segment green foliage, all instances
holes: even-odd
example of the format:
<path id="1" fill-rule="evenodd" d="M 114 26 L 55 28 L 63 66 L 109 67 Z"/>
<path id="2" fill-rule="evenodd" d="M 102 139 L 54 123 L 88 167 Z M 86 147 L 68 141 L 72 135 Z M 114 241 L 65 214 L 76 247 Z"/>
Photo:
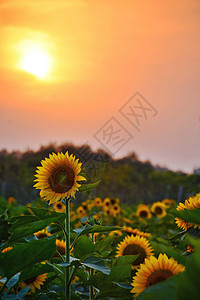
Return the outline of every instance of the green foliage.
<path id="1" fill-rule="evenodd" d="M 55 237 L 50 237 L 52 238 L 47 238 L 39 240 L 32 240 L 28 243 L 21 244 L 16 244 L 13 249 L 0 255 L 0 270 L 3 271 L 4 276 L 5 276 L 9 279 L 16 274 L 26 268 L 36 263 L 44 261 L 49 259 L 55 254 L 56 248 L 55 241 Z"/>

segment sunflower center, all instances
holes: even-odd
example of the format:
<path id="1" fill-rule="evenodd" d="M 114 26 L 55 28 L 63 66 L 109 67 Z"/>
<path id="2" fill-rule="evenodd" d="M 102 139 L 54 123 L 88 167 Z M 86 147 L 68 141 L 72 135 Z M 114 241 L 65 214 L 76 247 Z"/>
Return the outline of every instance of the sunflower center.
<path id="1" fill-rule="evenodd" d="M 32 284 L 35 280 L 36 282 L 37 277 L 38 276 L 34 277 L 24 280 L 24 282 L 28 285 Z"/>
<path id="2" fill-rule="evenodd" d="M 140 217 L 145 217 L 143 218 L 147 217 L 148 213 L 147 215 L 147 211 L 143 210 L 140 212 Z"/>
<path id="3" fill-rule="evenodd" d="M 59 203 L 58 202 L 57 207 L 58 209 L 62 209 L 62 205 Z"/>
<path id="4" fill-rule="evenodd" d="M 63 247 L 57 246 L 57 250 L 61 255 L 65 255 L 65 248 Z"/>
<path id="5" fill-rule="evenodd" d="M 44 238 L 48 236 L 46 233 L 40 233 L 36 234 L 36 236 L 39 240 L 40 239 Z"/>
<path id="6" fill-rule="evenodd" d="M 49 178 L 49 182 L 51 187 L 54 192 L 59 193 L 64 193 L 69 191 L 73 186 L 75 179 L 75 174 L 73 169 L 68 166 L 58 166 L 52 173 Z"/>
<path id="7" fill-rule="evenodd" d="M 136 244 L 129 244 L 125 249 L 124 248 L 123 255 L 138 255 L 137 259 L 131 264 L 134 266 L 139 265 L 139 264 L 144 262 L 144 260 L 146 257 L 146 253 L 145 251 L 140 245 Z"/>
<path id="8" fill-rule="evenodd" d="M 156 284 L 157 283 L 163 282 L 164 281 L 173 275 L 173 273 L 169 270 L 157 270 L 153 272 L 149 277 L 147 281 L 147 287 L 149 287 Z"/>
<path id="9" fill-rule="evenodd" d="M 158 215 L 162 214 L 163 210 L 161 207 L 157 206 L 155 209 L 155 213 Z"/>

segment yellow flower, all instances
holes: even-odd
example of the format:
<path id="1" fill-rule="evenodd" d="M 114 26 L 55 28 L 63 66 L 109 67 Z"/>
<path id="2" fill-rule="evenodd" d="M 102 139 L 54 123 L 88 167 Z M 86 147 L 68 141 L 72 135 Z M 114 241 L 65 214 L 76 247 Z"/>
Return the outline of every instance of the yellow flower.
<path id="1" fill-rule="evenodd" d="M 151 218 L 151 213 L 148 205 L 142 204 L 143 205 L 139 205 L 137 209 L 136 214 L 138 217 L 143 219 L 146 218 L 148 219 Z"/>
<path id="2" fill-rule="evenodd" d="M 162 202 L 167 208 L 171 208 L 169 207 L 176 205 L 176 201 L 172 199 L 163 199 Z"/>
<path id="3" fill-rule="evenodd" d="M 81 163 L 77 163 L 79 159 L 75 159 L 75 156 L 71 155 L 69 156 L 68 152 L 64 153 L 66 154 L 60 153 L 56 154 L 54 153 L 44 160 L 41 161 L 42 166 L 37 167 L 37 172 L 35 181 L 38 182 L 33 186 L 37 188 L 35 189 L 40 189 L 40 196 L 46 199 L 46 201 L 50 201 L 49 204 L 54 203 L 58 201 L 71 196 L 75 198 L 75 194 L 78 190 L 81 185 L 77 182 L 81 181 L 86 180 L 84 177 L 79 175 L 81 171 Z"/>
<path id="4" fill-rule="evenodd" d="M 131 291 L 131 292 L 136 294 L 136 296 L 138 295 L 147 288 L 151 286 L 166 280 L 172 276 L 177 274 L 185 270 L 185 267 L 180 264 L 179 264 L 172 258 L 169 259 L 166 255 L 167 254 L 160 254 L 157 260 L 154 256 L 149 257 L 151 258 L 149 259 L 145 259 L 145 263 L 140 265 L 140 269 L 137 271 L 136 276 L 133 277 L 133 281 L 132 286 L 134 287 Z"/>
<path id="5" fill-rule="evenodd" d="M 33 234 L 38 238 L 36 239 L 41 239 L 46 237 L 51 236 L 51 233 L 48 232 L 47 228 L 44 229 L 39 231 Z"/>
<path id="6" fill-rule="evenodd" d="M 88 216 L 87 215 L 87 213 L 85 209 L 83 208 L 85 207 L 79 206 L 76 211 L 80 219 L 81 218 Z"/>
<path id="7" fill-rule="evenodd" d="M 94 203 L 96 207 L 97 205 L 99 208 L 102 204 L 102 202 L 101 198 L 98 197 L 94 199 Z"/>
<path id="8" fill-rule="evenodd" d="M 65 212 L 66 208 L 63 202 L 61 201 L 59 201 L 55 203 L 54 202 L 53 207 L 56 212 L 61 212 L 59 213 Z"/>
<path id="9" fill-rule="evenodd" d="M 9 197 L 8 199 L 8 203 L 11 204 L 15 202 L 15 198 L 13 197 Z"/>
<path id="10" fill-rule="evenodd" d="M 155 214 L 156 214 L 157 217 L 161 218 L 165 216 L 167 214 L 165 210 L 166 208 L 166 207 L 162 202 L 158 201 L 158 202 L 153 203 L 151 207 L 151 211 Z"/>
<path id="11" fill-rule="evenodd" d="M 122 231 L 120 230 L 116 230 L 112 231 L 108 234 L 109 236 L 114 235 L 117 237 L 118 237 L 122 235 Z"/>
<path id="12" fill-rule="evenodd" d="M 119 205 L 118 204 L 114 204 L 112 208 L 112 212 L 113 216 L 117 216 L 120 212 L 120 210 L 121 210 Z"/>
<path id="13" fill-rule="evenodd" d="M 132 227 L 128 227 L 124 226 L 123 228 L 123 232 L 124 231 L 128 234 L 130 235 L 131 234 L 135 236 L 139 236 L 147 238 L 151 238 L 151 234 L 146 232 L 142 232 L 136 228 L 133 229 Z"/>
<path id="14" fill-rule="evenodd" d="M 62 256 L 65 255 L 66 251 L 66 244 L 64 240 L 62 240 L 56 239 L 56 242 L 57 250 Z M 55 257 L 59 257 L 60 256 L 56 253 L 55 252 Z"/>
<path id="15" fill-rule="evenodd" d="M 110 198 L 105 198 L 103 202 L 104 209 L 106 210 L 111 204 Z"/>
<path id="16" fill-rule="evenodd" d="M 184 204 L 180 202 L 176 209 L 179 211 L 186 210 L 194 209 L 196 208 L 200 208 L 200 198 L 197 194 L 196 196 L 193 196 L 187 199 L 186 199 Z M 187 231 L 187 229 L 192 227 L 200 229 L 200 225 L 195 224 L 191 223 L 190 223 L 179 218 L 175 218 L 175 223 L 176 221 L 177 226 Z"/>
<path id="17" fill-rule="evenodd" d="M 13 247 L 8 246 L 10 247 L 5 248 L 0 252 L 3 253 L 4 253 L 9 251 L 13 249 Z"/>
<path id="18" fill-rule="evenodd" d="M 133 235 L 129 236 L 126 236 L 122 242 L 118 244 L 117 249 L 116 257 L 120 256 L 131 255 L 138 255 L 137 259 L 132 263 L 132 269 L 137 268 L 139 267 L 141 263 L 143 263 L 145 258 L 149 258 L 153 253 L 153 250 L 149 242 L 146 238 L 138 236 L 134 236 Z"/>
<path id="19" fill-rule="evenodd" d="M 45 280 L 47 276 L 47 273 L 44 274 L 40 275 L 39 275 L 35 277 L 30 278 L 25 280 L 21 283 L 21 287 L 24 288 L 28 286 L 30 286 L 30 288 L 34 294 L 35 292 L 36 287 L 37 289 L 41 289 L 41 285 L 43 285 Z"/>

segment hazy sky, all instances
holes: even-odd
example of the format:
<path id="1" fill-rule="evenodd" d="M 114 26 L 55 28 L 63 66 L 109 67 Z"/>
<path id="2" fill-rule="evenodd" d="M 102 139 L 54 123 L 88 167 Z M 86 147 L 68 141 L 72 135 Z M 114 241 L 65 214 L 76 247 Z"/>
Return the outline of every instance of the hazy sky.
<path id="1" fill-rule="evenodd" d="M 154 163 L 190 172 L 196 167 L 200 167 L 200 0 L 170 0 L 166 1 L 152 0 L 140 1 L 118 0 L 75 0 L 71 1 L 63 0 L 17 0 L 0 0 L 0 148 L 25 150 L 29 148 L 38 149 L 41 144 L 71 142 L 78 145 L 88 142 L 95 149 L 103 145 L 118 157 L 135 150 L 141 160 L 149 159 Z M 36 50 L 45 57 L 40 60 L 31 56 Z M 42 79 L 36 72 L 44 71 L 46 66 L 48 70 Z M 128 101 L 138 90 L 148 103 L 139 94 Z M 28 69 L 30 62 L 36 74 Z M 140 105 L 147 107 L 142 110 Z"/>

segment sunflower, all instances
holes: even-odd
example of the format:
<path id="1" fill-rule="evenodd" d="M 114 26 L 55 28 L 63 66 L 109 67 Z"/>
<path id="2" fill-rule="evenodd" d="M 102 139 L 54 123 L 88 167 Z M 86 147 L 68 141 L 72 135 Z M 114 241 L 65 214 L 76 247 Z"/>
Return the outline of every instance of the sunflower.
<path id="1" fill-rule="evenodd" d="M 101 198 L 98 197 L 94 199 L 94 203 L 96 207 L 97 205 L 99 208 L 102 204 L 102 202 Z"/>
<path id="2" fill-rule="evenodd" d="M 87 216 L 87 213 L 83 206 L 79 206 L 76 211 L 79 217 L 79 218 L 83 218 L 83 217 Z"/>
<path id="3" fill-rule="evenodd" d="M 103 203 L 104 209 L 108 208 L 111 204 L 110 197 L 109 199 L 108 197 L 104 199 Z"/>
<path id="4" fill-rule="evenodd" d="M 47 228 L 44 229 L 39 231 L 33 234 L 38 238 L 36 239 L 41 239 L 52 235 L 48 232 Z"/>
<path id="5" fill-rule="evenodd" d="M 132 227 L 128 227 L 124 226 L 123 228 L 123 232 L 124 230 L 127 234 L 137 236 L 148 238 L 151 238 L 151 233 L 143 232 L 139 230 L 136 228 L 133 229 Z"/>
<path id="6" fill-rule="evenodd" d="M 42 274 L 35 277 L 30 278 L 25 280 L 21 283 L 21 287 L 24 288 L 28 286 L 30 286 L 30 288 L 34 294 L 35 292 L 36 287 L 37 289 L 41 289 L 41 285 L 43 285 L 45 280 L 47 276 L 47 273 L 44 274 Z"/>
<path id="7" fill-rule="evenodd" d="M 143 205 L 139 205 L 137 209 L 136 214 L 138 217 L 143 219 L 147 218 L 147 219 L 151 218 L 151 213 L 148 205 L 142 204 Z"/>
<path id="8" fill-rule="evenodd" d="M 8 246 L 10 247 L 5 248 L 0 252 L 3 253 L 4 253 L 9 251 L 13 249 L 13 247 Z"/>
<path id="9" fill-rule="evenodd" d="M 66 251 L 66 244 L 64 240 L 62 240 L 56 239 L 56 243 L 57 251 L 61 254 L 59 255 L 63 255 L 61 256 L 65 255 Z M 55 253 L 54 257 L 55 255 L 55 257 L 59 257 L 58 253 Z"/>
<path id="10" fill-rule="evenodd" d="M 110 236 L 115 235 L 117 237 L 118 237 L 122 235 L 122 231 L 120 230 L 113 230 L 115 231 L 111 231 L 108 235 Z"/>
<path id="11" fill-rule="evenodd" d="M 133 277 L 133 282 L 130 284 L 134 287 L 131 291 L 131 292 L 136 294 L 136 296 L 138 295 L 147 288 L 151 286 L 166 280 L 172 276 L 177 274 L 185 270 L 185 267 L 180 264 L 179 264 L 172 258 L 169 259 L 166 255 L 167 254 L 159 254 L 158 260 L 153 256 L 150 257 L 150 259 L 145 259 L 145 263 L 140 265 L 140 268 L 136 274 L 137 275 Z"/>
<path id="12" fill-rule="evenodd" d="M 195 251 L 195 250 L 189 243 L 187 246 L 187 252 L 191 253 Z"/>
<path id="13" fill-rule="evenodd" d="M 8 203 L 11 204 L 15 202 L 15 198 L 11 196 L 11 197 L 8 198 Z"/>
<path id="14" fill-rule="evenodd" d="M 165 204 L 161 203 L 163 202 L 158 201 L 158 202 L 153 203 L 151 207 L 151 211 L 155 214 L 156 214 L 157 217 L 161 218 L 163 217 L 167 214 L 165 210 L 166 208 Z"/>
<path id="15" fill-rule="evenodd" d="M 66 208 L 63 202 L 61 201 L 59 201 L 55 203 L 54 202 L 53 207 L 56 212 L 62 212 L 60 213 L 65 212 L 65 208 Z"/>
<path id="16" fill-rule="evenodd" d="M 176 205 L 176 201 L 172 199 L 163 199 L 162 202 L 167 208 L 171 208 L 169 207 Z"/>
<path id="17" fill-rule="evenodd" d="M 196 208 L 200 208 L 200 198 L 197 194 L 196 196 L 188 197 L 190 198 L 186 199 L 184 204 L 182 203 L 179 204 L 176 209 L 179 211 L 186 210 L 194 209 Z M 175 218 L 175 223 L 176 221 L 177 226 L 187 231 L 187 229 L 192 227 L 200 229 L 200 225 L 195 224 L 191 223 L 190 223 L 179 218 Z"/>
<path id="18" fill-rule="evenodd" d="M 37 168 L 37 172 L 35 181 L 38 182 L 33 186 L 37 188 L 35 189 L 40 189 L 40 196 L 46 199 L 46 201 L 50 201 L 49 204 L 54 203 L 70 196 L 75 197 L 75 194 L 81 185 L 77 182 L 80 181 L 86 180 L 84 177 L 79 175 L 81 171 L 81 163 L 77 163 L 79 159 L 75 159 L 75 156 L 71 155 L 69 156 L 68 152 L 64 153 L 66 154 L 60 153 L 57 154 L 53 153 L 48 156 L 50 157 L 41 161 L 41 166 Z"/>
<path id="19" fill-rule="evenodd" d="M 117 216 L 120 212 L 120 210 L 121 210 L 119 205 L 118 204 L 114 204 L 112 208 L 112 212 L 113 216 Z"/>
<path id="20" fill-rule="evenodd" d="M 138 236 L 136 236 L 130 235 L 132 236 L 126 236 L 122 242 L 118 244 L 117 249 L 116 257 L 120 256 L 131 255 L 138 255 L 137 259 L 132 263 L 132 268 L 138 268 L 141 263 L 143 263 L 145 258 L 149 258 L 152 254 L 153 256 L 153 250 L 149 242 L 146 238 Z"/>

